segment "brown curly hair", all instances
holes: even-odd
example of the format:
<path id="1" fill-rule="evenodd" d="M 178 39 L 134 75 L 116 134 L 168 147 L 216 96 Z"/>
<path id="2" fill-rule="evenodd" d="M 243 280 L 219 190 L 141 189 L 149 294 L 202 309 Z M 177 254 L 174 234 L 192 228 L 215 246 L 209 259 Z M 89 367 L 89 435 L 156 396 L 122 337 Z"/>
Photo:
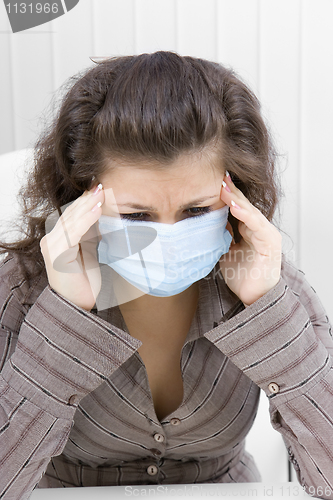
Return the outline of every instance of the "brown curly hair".
<path id="1" fill-rule="evenodd" d="M 69 88 L 54 119 L 35 145 L 34 168 L 20 194 L 24 239 L 11 243 L 0 242 L 0 253 L 11 252 L 19 253 L 25 276 L 29 280 L 38 276 L 45 269 L 39 243 L 45 232 L 45 220 L 55 209 L 61 214 L 61 208 L 92 187 L 92 178 L 98 179 L 109 167 L 106 160 L 116 158 L 161 162 L 164 167 L 185 153 L 194 153 L 213 143 L 218 145 L 221 156 L 221 165 L 229 171 L 233 181 L 244 194 L 268 219 L 272 220 L 280 193 L 275 172 L 276 154 L 269 131 L 261 114 L 259 101 L 254 94 L 233 70 L 216 63 L 167 51 L 160 51 L 153 53 L 109 58 L 71 79 Z M 237 227 L 238 221 L 229 213 L 236 241 L 240 239 Z"/>

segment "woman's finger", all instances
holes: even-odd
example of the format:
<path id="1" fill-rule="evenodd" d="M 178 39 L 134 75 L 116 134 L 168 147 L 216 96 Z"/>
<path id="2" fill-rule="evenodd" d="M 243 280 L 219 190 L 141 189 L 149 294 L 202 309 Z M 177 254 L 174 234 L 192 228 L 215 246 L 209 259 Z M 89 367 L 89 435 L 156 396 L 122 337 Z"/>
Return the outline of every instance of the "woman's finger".
<path id="1" fill-rule="evenodd" d="M 52 265 L 56 262 L 57 270 L 66 272 L 65 267 L 76 260 L 79 250 L 79 244 L 83 236 L 88 234 L 89 230 L 97 221 L 101 214 L 101 207 L 104 200 L 104 195 L 101 184 L 97 189 L 89 193 L 85 193 L 68 207 L 66 209 L 53 228 L 41 241 L 41 248 L 44 255 L 47 255 L 49 260 Z M 87 239 L 91 238 L 90 234 Z"/>
<path id="2" fill-rule="evenodd" d="M 245 223 L 241 222 L 239 222 L 238 227 L 239 232 L 242 237 L 251 248 L 255 248 L 254 247 L 252 239 L 253 235 L 253 231 L 248 228 Z"/>
<path id="3" fill-rule="evenodd" d="M 88 192 L 84 192 L 81 196 L 72 203 L 63 211 L 62 216 L 63 221 L 67 222 L 66 221 L 74 216 L 76 219 L 80 219 L 80 217 L 90 211 L 94 211 L 95 206 L 100 203 L 104 203 L 105 197 L 103 188 L 100 183 L 96 188 Z"/>
<path id="4" fill-rule="evenodd" d="M 99 218 L 102 212 L 101 206 L 102 207 L 104 200 L 104 191 L 100 188 L 95 194 L 91 193 L 82 197 L 79 203 L 74 206 L 74 204 L 64 211 L 59 220 L 59 232 L 62 228 L 62 234 L 64 237 L 68 246 L 74 246 L 78 244 L 83 236 L 88 232 L 90 228 Z"/>
<path id="5" fill-rule="evenodd" d="M 260 210 L 251 204 L 240 190 L 234 185 L 229 176 L 225 176 L 222 186 L 221 193 L 221 199 L 229 205 L 232 215 L 245 224 L 252 231 L 256 234 L 257 238 L 267 242 L 268 235 L 267 231 L 271 231 L 272 227 L 277 231 L 267 219 L 260 211 Z"/>

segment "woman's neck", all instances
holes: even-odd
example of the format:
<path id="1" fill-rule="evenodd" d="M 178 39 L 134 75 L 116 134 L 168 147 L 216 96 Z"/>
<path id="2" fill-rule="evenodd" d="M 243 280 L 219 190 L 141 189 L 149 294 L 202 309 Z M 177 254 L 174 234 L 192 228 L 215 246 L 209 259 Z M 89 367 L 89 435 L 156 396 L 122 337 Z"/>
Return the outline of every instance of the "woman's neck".
<path id="1" fill-rule="evenodd" d="M 146 294 L 144 294 L 132 300 L 120 304 L 120 308 L 122 312 L 140 312 L 152 315 L 158 314 L 160 316 L 171 314 L 177 311 L 185 311 L 190 308 L 194 313 L 197 306 L 199 294 L 199 282 L 195 282 L 188 288 L 182 292 L 176 295 L 165 297 L 158 297 Z"/>

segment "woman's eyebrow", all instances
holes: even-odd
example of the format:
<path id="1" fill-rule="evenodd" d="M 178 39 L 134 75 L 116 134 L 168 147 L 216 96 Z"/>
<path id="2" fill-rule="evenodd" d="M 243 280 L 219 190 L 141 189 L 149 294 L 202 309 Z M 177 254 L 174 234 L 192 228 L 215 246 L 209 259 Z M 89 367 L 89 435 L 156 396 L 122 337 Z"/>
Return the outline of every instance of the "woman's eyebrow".
<path id="1" fill-rule="evenodd" d="M 158 211 L 158 209 L 154 207 L 150 206 L 145 206 L 140 204 L 129 202 L 127 203 L 117 204 L 118 207 L 126 207 L 135 209 L 140 210 L 154 211 Z M 209 199 L 215 198 L 219 197 L 219 193 L 211 196 L 205 196 L 205 197 L 194 200 L 186 204 L 179 207 L 181 209 L 186 209 L 192 207 L 192 206 L 200 204 Z"/>

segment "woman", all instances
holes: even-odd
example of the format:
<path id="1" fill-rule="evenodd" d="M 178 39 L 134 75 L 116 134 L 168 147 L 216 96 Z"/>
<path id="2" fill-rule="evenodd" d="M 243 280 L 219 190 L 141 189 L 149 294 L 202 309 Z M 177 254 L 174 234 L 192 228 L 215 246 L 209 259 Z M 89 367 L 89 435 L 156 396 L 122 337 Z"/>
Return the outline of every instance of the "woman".
<path id="1" fill-rule="evenodd" d="M 333 392 L 330 324 L 314 290 L 307 283 L 303 275 L 281 255 L 281 235 L 271 221 L 279 198 L 274 166 L 275 153 L 255 96 L 232 71 L 212 62 L 166 52 L 107 59 L 79 77 L 65 97 L 53 125 L 36 145 L 35 170 L 23 194 L 27 224 L 25 240 L 2 246 L 7 254 L 1 266 L 2 377 L 1 382 L 1 498 L 28 498 L 33 488 L 75 486 L 260 481 L 260 476 L 251 456 L 244 450 L 244 439 L 255 417 L 261 387 L 269 398 L 272 425 L 283 437 L 301 484 L 313 495 L 330 499 L 333 486 L 332 449 Z"/>

